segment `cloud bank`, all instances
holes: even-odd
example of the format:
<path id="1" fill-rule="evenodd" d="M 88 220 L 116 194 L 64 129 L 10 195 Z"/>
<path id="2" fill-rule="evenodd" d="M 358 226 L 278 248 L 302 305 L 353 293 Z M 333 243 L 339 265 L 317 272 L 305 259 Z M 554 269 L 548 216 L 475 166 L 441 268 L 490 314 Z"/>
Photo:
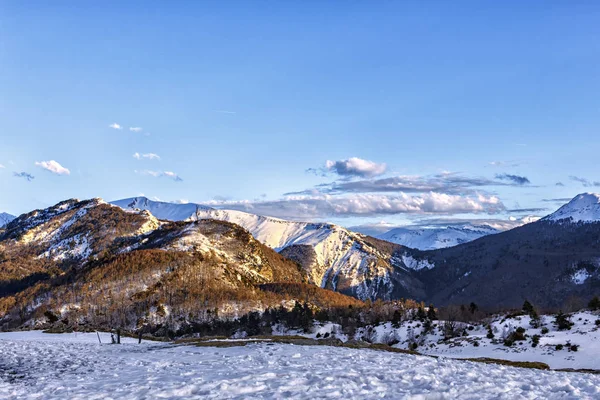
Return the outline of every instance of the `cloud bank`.
<path id="1" fill-rule="evenodd" d="M 255 213 L 265 215 L 291 219 L 335 217 L 361 217 L 400 214 L 444 214 L 477 213 L 493 214 L 503 212 L 506 208 L 496 196 L 487 196 L 483 195 L 469 196 L 451 195 L 431 192 L 418 195 L 410 195 L 403 193 L 396 195 L 359 194 L 340 197 L 324 195 L 314 196 L 289 196 L 281 200 L 267 201 L 212 201 L 205 204 Z"/>

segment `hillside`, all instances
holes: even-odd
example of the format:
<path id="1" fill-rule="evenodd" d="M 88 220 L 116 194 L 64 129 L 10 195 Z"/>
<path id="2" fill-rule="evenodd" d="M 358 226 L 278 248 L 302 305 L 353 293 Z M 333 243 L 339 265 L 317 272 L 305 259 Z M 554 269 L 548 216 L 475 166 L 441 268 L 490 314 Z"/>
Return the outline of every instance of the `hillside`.
<path id="1" fill-rule="evenodd" d="M 568 219 L 555 219 L 556 216 L 563 216 L 563 210 L 539 221 L 451 248 L 432 251 L 424 253 L 434 267 L 427 270 L 419 271 L 419 278 L 427 284 L 427 298 L 437 304 L 459 304 L 473 301 L 490 307 L 515 306 L 528 299 L 545 306 L 560 307 L 568 300 L 577 302 L 577 298 L 588 299 L 600 292 L 600 221 L 590 220 L 574 222 L 570 216 L 584 214 L 572 209 Z"/>

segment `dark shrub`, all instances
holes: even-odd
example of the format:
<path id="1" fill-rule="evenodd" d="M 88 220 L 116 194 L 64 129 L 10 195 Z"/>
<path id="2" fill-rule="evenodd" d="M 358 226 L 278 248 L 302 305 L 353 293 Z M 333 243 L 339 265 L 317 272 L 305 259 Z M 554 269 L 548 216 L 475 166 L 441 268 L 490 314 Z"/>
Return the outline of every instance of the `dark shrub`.
<path id="1" fill-rule="evenodd" d="M 578 349 L 579 346 L 575 344 L 572 344 L 570 347 L 570 351 L 571 351 L 575 352 L 579 350 Z"/>
<path id="2" fill-rule="evenodd" d="M 558 313 L 554 322 L 554 323 L 557 327 L 558 330 L 570 330 L 573 325 L 575 325 L 571 321 L 568 315 L 565 314 L 561 312 Z"/>

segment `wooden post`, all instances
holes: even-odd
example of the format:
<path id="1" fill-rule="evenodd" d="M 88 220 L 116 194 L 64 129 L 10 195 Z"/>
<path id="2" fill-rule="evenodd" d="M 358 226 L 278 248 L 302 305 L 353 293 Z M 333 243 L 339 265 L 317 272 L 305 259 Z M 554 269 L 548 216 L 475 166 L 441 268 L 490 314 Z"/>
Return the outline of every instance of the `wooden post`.
<path id="1" fill-rule="evenodd" d="M 97 336 L 100 344 L 102 344 L 100 337 L 98 332 L 97 331 Z"/>
<path id="2" fill-rule="evenodd" d="M 121 331 L 119 327 L 116 332 L 117 334 L 117 344 L 121 344 Z"/>

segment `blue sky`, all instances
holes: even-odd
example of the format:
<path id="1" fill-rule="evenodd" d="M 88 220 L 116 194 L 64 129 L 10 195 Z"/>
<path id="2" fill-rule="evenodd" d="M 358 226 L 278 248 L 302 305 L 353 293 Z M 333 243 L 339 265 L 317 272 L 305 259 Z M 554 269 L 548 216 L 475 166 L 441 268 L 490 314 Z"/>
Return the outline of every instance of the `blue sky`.
<path id="1" fill-rule="evenodd" d="M 598 126 L 600 121 L 600 4 L 593 2 L 452 2 L 212 2 L 98 2 L 0 2 L 0 166 L 0 210 L 15 214 L 51 205 L 63 199 L 99 197 L 110 200 L 139 195 L 170 201 L 182 199 L 295 219 L 328 220 L 350 226 L 383 221 L 402 225 L 433 218 L 476 218 L 493 219 L 548 214 L 561 203 L 543 200 L 568 198 L 584 191 L 600 191 Z M 364 164 L 345 162 L 353 157 L 386 166 L 375 175 Z M 70 174 L 48 163 L 53 160 Z M 160 160 L 142 156 L 156 153 Z"/>

